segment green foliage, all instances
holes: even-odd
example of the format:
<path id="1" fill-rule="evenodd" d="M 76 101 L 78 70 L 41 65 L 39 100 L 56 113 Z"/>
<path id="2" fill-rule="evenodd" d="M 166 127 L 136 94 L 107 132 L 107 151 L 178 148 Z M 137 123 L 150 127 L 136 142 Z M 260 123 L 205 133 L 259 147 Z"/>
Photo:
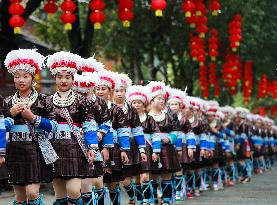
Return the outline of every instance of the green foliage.
<path id="1" fill-rule="evenodd" d="M 59 16 L 62 15 L 60 11 L 55 14 L 52 14 L 48 15 L 41 10 L 41 8 L 35 12 L 35 16 L 40 17 L 38 18 L 43 19 L 42 23 L 38 24 L 35 24 L 34 29 L 34 34 L 38 36 L 45 43 L 58 50 L 69 50 L 69 45 L 70 45 L 68 40 L 66 31 L 64 29 L 63 25 L 60 20 Z"/>

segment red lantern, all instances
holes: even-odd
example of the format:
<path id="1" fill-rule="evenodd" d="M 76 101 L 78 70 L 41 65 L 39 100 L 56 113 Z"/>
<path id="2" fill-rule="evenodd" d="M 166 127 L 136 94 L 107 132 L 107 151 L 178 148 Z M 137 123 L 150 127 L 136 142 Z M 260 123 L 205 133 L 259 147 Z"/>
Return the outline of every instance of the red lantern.
<path id="1" fill-rule="evenodd" d="M 55 0 L 48 0 L 46 4 L 44 6 L 44 11 L 49 14 L 53 14 L 57 12 L 58 8 L 58 6 L 56 4 Z"/>
<path id="2" fill-rule="evenodd" d="M 64 0 L 62 4 L 61 3 L 61 8 L 64 13 L 62 14 L 60 18 L 61 20 L 65 25 L 65 29 L 67 30 L 71 30 L 72 28 L 72 22 L 73 24 L 76 20 L 76 16 L 73 14 L 71 14 L 75 11 L 76 7 L 76 3 L 71 0 Z"/>
<path id="3" fill-rule="evenodd" d="M 187 17 L 186 19 L 188 23 L 189 23 L 191 28 L 195 28 L 196 24 L 196 18 L 195 14 L 192 14 L 191 17 Z"/>
<path id="4" fill-rule="evenodd" d="M 90 15 L 90 20 L 94 25 L 94 29 L 98 30 L 99 28 L 100 30 L 101 26 L 105 20 L 105 15 L 102 10 L 104 10 L 105 6 L 105 3 L 101 0 L 92 0 L 89 5 L 92 11 Z"/>
<path id="5" fill-rule="evenodd" d="M 133 0 L 119 0 L 118 3 L 118 9 L 121 10 L 126 9 L 124 8 L 132 9 L 134 5 L 132 1 Z"/>
<path id="6" fill-rule="evenodd" d="M 11 4 L 8 10 L 11 15 L 11 18 L 9 20 L 9 25 L 14 28 L 14 32 L 15 34 L 20 33 L 21 28 L 25 23 L 25 19 L 20 15 L 24 14 L 25 10 L 23 6 L 19 3 L 23 0 L 10 0 Z"/>
<path id="7" fill-rule="evenodd" d="M 134 16 L 131 10 L 127 9 L 119 11 L 119 18 L 122 22 L 124 27 L 130 27 L 130 22 L 133 18 Z"/>
<path id="8" fill-rule="evenodd" d="M 64 0 L 62 4 L 61 3 L 61 7 L 62 11 L 67 12 L 73 13 L 75 11 L 76 7 L 75 1 L 74 3 L 72 0 Z"/>
<path id="9" fill-rule="evenodd" d="M 194 12 L 195 8 L 195 6 L 192 0 L 184 0 L 182 5 L 182 9 L 185 13 L 186 18 L 187 17 L 191 17 Z"/>
<path id="10" fill-rule="evenodd" d="M 163 16 L 163 10 L 166 8 L 167 4 L 165 0 L 152 0 L 151 4 L 151 8 L 155 11 L 155 15 L 161 17 L 159 16 Z"/>
<path id="11" fill-rule="evenodd" d="M 9 25 L 14 28 L 14 32 L 15 34 L 20 33 L 20 29 L 25 23 L 25 19 L 21 16 L 17 15 L 13 15 L 9 20 Z"/>
<path id="12" fill-rule="evenodd" d="M 105 20 L 105 14 L 101 11 L 98 10 L 93 12 L 90 15 L 90 20 L 94 25 L 94 29 L 98 30 L 99 28 L 100 30 L 101 26 Z"/>
<path id="13" fill-rule="evenodd" d="M 19 3 L 14 3 L 10 5 L 8 10 L 11 15 L 21 15 L 23 14 L 25 10 L 23 6 Z"/>
<path id="14" fill-rule="evenodd" d="M 211 11 L 213 16 L 217 16 L 220 9 L 220 7 L 219 0 L 211 0 L 209 6 L 209 7 Z"/>
<path id="15" fill-rule="evenodd" d="M 74 14 L 70 13 L 63 13 L 60 18 L 61 18 L 62 22 L 66 24 L 71 24 L 75 22 L 76 20 L 76 16 Z"/>
<path id="16" fill-rule="evenodd" d="M 209 28 L 205 25 L 203 24 L 199 26 L 197 26 L 196 30 L 199 34 L 200 39 L 201 38 L 205 38 L 205 34 L 207 33 L 208 29 Z"/>
<path id="17" fill-rule="evenodd" d="M 205 16 L 206 14 L 206 8 L 204 4 L 200 1 L 195 4 L 196 16 Z"/>

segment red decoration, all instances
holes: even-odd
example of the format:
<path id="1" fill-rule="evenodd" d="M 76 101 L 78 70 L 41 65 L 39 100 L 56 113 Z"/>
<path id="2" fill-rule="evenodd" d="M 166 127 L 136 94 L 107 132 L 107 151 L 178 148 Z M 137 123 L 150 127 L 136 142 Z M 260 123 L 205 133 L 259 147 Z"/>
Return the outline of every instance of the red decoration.
<path id="1" fill-rule="evenodd" d="M 17 3 L 14 3 L 10 5 L 8 10 L 11 15 L 21 15 L 23 14 L 25 10 L 23 6 L 21 4 Z"/>
<path id="2" fill-rule="evenodd" d="M 61 3 L 61 8 L 64 13 L 62 14 L 60 18 L 61 20 L 65 25 L 65 29 L 67 30 L 71 30 L 72 28 L 72 22 L 73 24 L 76 20 L 76 16 L 73 14 L 71 14 L 75 11 L 76 7 L 76 3 L 71 0 L 64 0 L 62 4 Z"/>
<path id="3" fill-rule="evenodd" d="M 58 8 L 58 6 L 56 4 L 55 0 L 48 0 L 46 4 L 44 6 L 44 11 L 49 14 L 53 14 L 57 12 Z"/>
<path id="4" fill-rule="evenodd" d="M 209 84 L 207 76 L 207 66 L 203 65 L 204 66 L 200 66 L 200 74 L 199 72 L 200 76 L 199 80 L 200 84 L 200 90 L 201 88 L 203 98 L 207 99 L 209 95 L 209 91 L 208 86 L 209 88 L 208 84 Z"/>
<path id="5" fill-rule="evenodd" d="M 230 38 L 229 36 L 230 46 L 233 52 L 236 52 L 238 48 L 239 47 L 242 40 L 242 34 L 241 30 L 242 24 L 242 18 L 240 14 L 236 14 L 233 19 L 229 24 L 229 32 Z"/>
<path id="6" fill-rule="evenodd" d="M 196 12 L 196 16 L 205 16 L 207 11 L 206 12 L 206 8 L 205 5 L 201 2 L 203 1 L 198 1 L 197 3 L 196 1 L 195 8 Z"/>
<path id="7" fill-rule="evenodd" d="M 277 116 L 277 106 L 271 106 L 270 110 L 271 112 L 271 116 L 273 117 Z"/>
<path id="8" fill-rule="evenodd" d="M 208 18 L 204 15 L 206 15 L 206 9 L 203 3 L 199 4 L 198 2 L 197 6 L 198 5 L 197 9 L 196 10 L 196 15 L 195 19 L 196 27 L 196 31 L 199 35 L 200 38 L 204 38 L 206 33 L 208 32 L 208 29 L 207 24 Z M 200 5 L 202 6 L 199 7 L 199 5 Z M 197 11 L 198 12 L 198 16 L 197 13 Z M 203 5 L 204 7 L 202 7 Z M 198 8 L 198 11 L 197 10 Z"/>
<path id="9" fill-rule="evenodd" d="M 132 0 L 119 0 L 118 7 L 119 7 L 118 10 L 118 15 L 121 22 L 122 20 L 123 26 L 124 27 L 130 27 L 130 23 L 132 19 L 133 21 L 134 16 L 132 10 L 134 5 L 133 4 Z"/>
<path id="10" fill-rule="evenodd" d="M 215 87 L 214 94 L 215 97 L 219 97 L 220 95 L 220 89 L 221 91 L 219 80 L 218 78 L 216 81 Z"/>
<path id="11" fill-rule="evenodd" d="M 243 93 L 244 101 L 247 105 L 250 101 L 250 99 L 252 91 L 253 85 L 253 79 L 252 66 L 253 62 L 250 60 L 248 61 L 246 61 L 244 65 L 244 74 L 243 89 Z"/>
<path id="12" fill-rule="evenodd" d="M 191 16 L 192 17 L 187 17 L 186 19 L 188 23 L 189 23 L 191 28 L 195 28 L 196 26 L 196 16 L 194 12 Z"/>
<path id="13" fill-rule="evenodd" d="M 214 87 L 216 84 L 217 77 L 216 76 L 216 64 L 214 63 L 210 63 L 209 68 L 209 82 L 212 87 Z"/>
<path id="14" fill-rule="evenodd" d="M 21 28 L 25 23 L 25 19 L 20 15 L 24 14 L 25 10 L 23 6 L 20 4 L 22 0 L 10 0 L 11 4 L 8 10 L 11 15 L 11 18 L 9 20 L 9 25 L 14 28 L 14 32 L 15 34 L 20 33 Z"/>
<path id="15" fill-rule="evenodd" d="M 167 4 L 165 0 L 152 0 L 151 4 L 151 8 L 155 11 L 155 15 L 161 17 L 159 16 L 163 16 L 163 10 L 166 8 Z"/>
<path id="16" fill-rule="evenodd" d="M 182 9 L 185 13 L 186 18 L 187 17 L 191 17 L 194 12 L 195 12 L 195 5 L 192 0 L 184 0 L 182 5 Z"/>
<path id="17" fill-rule="evenodd" d="M 262 107 L 259 108 L 259 114 L 264 117 L 266 116 L 266 108 L 262 106 Z"/>
<path id="18" fill-rule="evenodd" d="M 90 15 L 90 20 L 94 25 L 94 29 L 98 30 L 99 29 L 100 29 L 105 20 L 105 15 L 102 10 L 104 10 L 105 6 L 105 3 L 101 0 L 92 0 L 89 5 L 92 11 Z"/>
<path id="19" fill-rule="evenodd" d="M 219 0 L 210 0 L 210 2 L 209 7 L 211 11 L 213 16 L 217 16 L 220 9 L 220 5 Z"/>
<path id="20" fill-rule="evenodd" d="M 241 75 L 242 71 L 241 67 L 241 60 L 239 56 L 237 55 L 230 54 L 226 55 L 226 61 L 222 66 L 222 77 L 224 81 L 225 85 L 225 87 L 229 89 L 231 95 L 235 95 L 236 91 L 236 87 L 238 82 L 240 81 L 242 76 Z"/>
<path id="21" fill-rule="evenodd" d="M 210 33 L 209 44 L 209 56 L 211 57 L 211 61 L 216 61 L 216 59 L 218 55 L 218 31 L 216 29 L 212 29 Z"/>
<path id="22" fill-rule="evenodd" d="M 266 97 L 267 95 L 267 89 L 268 83 L 267 76 L 264 74 L 263 74 L 260 79 L 258 83 L 258 98 L 261 99 Z"/>

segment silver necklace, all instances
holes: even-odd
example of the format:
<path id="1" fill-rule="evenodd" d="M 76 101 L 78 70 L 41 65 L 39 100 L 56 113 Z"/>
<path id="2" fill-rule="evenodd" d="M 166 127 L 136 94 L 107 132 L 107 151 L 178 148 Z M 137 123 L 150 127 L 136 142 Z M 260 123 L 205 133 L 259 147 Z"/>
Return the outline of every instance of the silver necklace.
<path id="1" fill-rule="evenodd" d="M 108 109 L 111 109 L 112 104 L 111 101 L 109 101 L 105 104 L 107 104 Z"/>
<path id="2" fill-rule="evenodd" d="M 29 107 L 37 100 L 38 96 L 38 92 L 35 90 L 33 90 L 31 94 L 27 97 L 21 97 L 17 91 L 12 98 L 12 104 L 14 105 L 20 103 L 21 103 L 26 106 L 30 106 Z"/>
<path id="3" fill-rule="evenodd" d="M 151 111 L 150 110 L 149 115 L 153 117 L 156 122 L 160 122 L 164 120 L 165 118 L 165 112 L 162 111 L 158 114 L 155 113 Z"/>
<path id="4" fill-rule="evenodd" d="M 140 121 L 142 123 L 146 121 L 147 117 L 146 113 L 145 113 L 141 115 L 139 115 Z"/>
<path id="5" fill-rule="evenodd" d="M 56 105 L 58 107 L 68 107 L 73 104 L 76 98 L 74 93 L 72 90 L 69 95 L 66 97 L 62 98 L 57 91 L 53 96 L 53 101 L 54 105 Z"/>
<path id="6" fill-rule="evenodd" d="M 181 120 L 183 116 L 182 112 L 179 112 L 177 116 L 179 121 Z"/>
<path id="7" fill-rule="evenodd" d="M 128 106 L 127 102 L 125 102 L 122 109 L 125 115 L 126 114 L 128 113 Z"/>

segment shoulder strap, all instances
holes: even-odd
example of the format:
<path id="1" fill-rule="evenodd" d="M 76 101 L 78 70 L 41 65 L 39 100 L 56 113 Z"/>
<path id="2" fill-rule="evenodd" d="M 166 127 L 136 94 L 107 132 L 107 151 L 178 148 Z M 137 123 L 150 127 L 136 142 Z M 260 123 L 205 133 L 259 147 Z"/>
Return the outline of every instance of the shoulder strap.
<path id="1" fill-rule="evenodd" d="M 61 108 L 63 116 L 66 120 L 70 128 L 70 129 L 72 132 L 80 147 L 87 160 L 88 160 L 87 154 L 88 150 L 86 146 L 82 140 L 81 139 L 80 135 L 74 128 L 73 121 L 71 117 L 67 108 Z"/>

